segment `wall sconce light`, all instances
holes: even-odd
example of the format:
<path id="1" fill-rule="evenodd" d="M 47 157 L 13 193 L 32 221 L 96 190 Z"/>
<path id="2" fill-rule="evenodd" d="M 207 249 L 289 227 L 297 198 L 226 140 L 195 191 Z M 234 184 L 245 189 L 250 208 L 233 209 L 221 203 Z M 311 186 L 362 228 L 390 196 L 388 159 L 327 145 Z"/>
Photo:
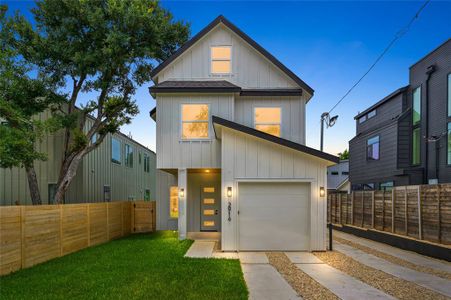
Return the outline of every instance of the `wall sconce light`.
<path id="1" fill-rule="evenodd" d="M 324 187 L 320 187 L 320 197 L 324 197 L 326 193 L 325 190 L 325 188 Z"/>
<path id="2" fill-rule="evenodd" d="M 230 197 L 228 198 L 232 197 L 232 187 L 227 187 L 227 197 Z"/>
<path id="3" fill-rule="evenodd" d="M 185 188 L 180 188 L 179 194 L 180 198 L 183 198 L 185 196 L 184 189 Z"/>

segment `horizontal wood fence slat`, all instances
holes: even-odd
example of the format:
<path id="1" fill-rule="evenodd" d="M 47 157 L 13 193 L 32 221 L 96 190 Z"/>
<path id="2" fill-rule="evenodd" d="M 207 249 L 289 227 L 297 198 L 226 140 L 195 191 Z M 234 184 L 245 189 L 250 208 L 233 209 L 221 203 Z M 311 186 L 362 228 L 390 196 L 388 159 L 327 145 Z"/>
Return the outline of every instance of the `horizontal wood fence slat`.
<path id="1" fill-rule="evenodd" d="M 440 184 L 438 185 L 423 185 L 396 187 L 391 191 L 355 191 L 350 194 L 339 192 L 328 192 L 328 222 L 355 226 L 363 228 L 370 228 L 429 241 L 446 245 L 451 245 L 451 184 Z"/>
<path id="2" fill-rule="evenodd" d="M 0 276 L 47 261 L 91 246 L 96 245 L 137 232 L 155 232 L 156 216 L 155 201 L 148 202 L 142 201 L 119 201 L 117 202 L 54 205 L 28 206 L 6 206 L 0 207 Z"/>

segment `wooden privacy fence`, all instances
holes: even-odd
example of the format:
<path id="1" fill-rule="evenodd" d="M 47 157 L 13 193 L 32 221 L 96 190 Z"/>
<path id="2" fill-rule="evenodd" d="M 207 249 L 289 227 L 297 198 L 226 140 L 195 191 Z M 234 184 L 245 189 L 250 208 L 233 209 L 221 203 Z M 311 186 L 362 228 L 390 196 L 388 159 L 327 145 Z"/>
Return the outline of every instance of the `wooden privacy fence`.
<path id="1" fill-rule="evenodd" d="M 150 232 L 155 230 L 155 202 L 135 201 L 137 202 L 119 201 L 120 202 L 77 204 L 29 206 L 6 206 L 0 207 L 0 276 L 58 257 L 95 245 L 99 244 L 137 232 Z"/>
<path id="2" fill-rule="evenodd" d="M 447 245 L 451 244 L 451 184 L 442 184 L 440 185 L 428 185 L 396 187 L 391 191 L 355 191 L 350 194 L 338 192 L 328 193 L 328 221 L 337 224 L 343 224 L 384 231 Z"/>

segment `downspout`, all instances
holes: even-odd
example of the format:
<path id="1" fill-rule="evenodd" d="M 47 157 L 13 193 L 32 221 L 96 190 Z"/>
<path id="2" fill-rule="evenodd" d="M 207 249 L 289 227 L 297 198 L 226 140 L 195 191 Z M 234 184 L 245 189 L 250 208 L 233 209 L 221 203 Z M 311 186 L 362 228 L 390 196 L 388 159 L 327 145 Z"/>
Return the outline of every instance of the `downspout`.
<path id="1" fill-rule="evenodd" d="M 431 75 L 436 71 L 436 67 L 435 65 L 431 65 L 427 67 L 426 75 L 427 75 L 425 84 L 426 90 L 425 97 L 426 95 L 425 104 L 425 115 L 426 119 L 424 123 L 425 131 L 425 142 L 426 140 L 425 146 L 426 144 L 425 151 L 425 170 L 423 174 L 423 181 L 426 185 L 428 183 L 429 175 L 428 177 L 429 169 L 428 171 L 429 164 L 428 159 L 429 145 L 427 141 L 429 137 L 429 82 Z M 435 154 L 438 155 L 438 153 Z M 434 171 L 437 172 L 437 170 Z"/>

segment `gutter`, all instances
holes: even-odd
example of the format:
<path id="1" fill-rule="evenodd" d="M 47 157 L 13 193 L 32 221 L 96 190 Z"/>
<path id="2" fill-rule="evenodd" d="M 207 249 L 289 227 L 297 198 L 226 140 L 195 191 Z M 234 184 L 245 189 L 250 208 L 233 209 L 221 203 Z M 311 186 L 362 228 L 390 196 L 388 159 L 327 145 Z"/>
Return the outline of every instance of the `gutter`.
<path id="1" fill-rule="evenodd" d="M 426 76 L 427 74 L 427 76 L 425 84 L 426 88 L 425 111 L 426 120 L 425 121 L 425 138 L 426 142 L 425 153 L 425 171 L 423 175 L 423 181 L 426 185 L 428 183 L 429 175 L 429 167 L 428 169 L 429 163 L 428 159 L 429 149 L 428 141 L 429 135 L 429 82 L 431 75 L 436 71 L 436 67 L 435 65 L 431 65 L 427 67 Z M 437 166 L 435 166 L 435 174 L 437 174 Z M 436 151 L 436 156 L 438 156 L 438 154 Z M 437 141 L 434 142 L 437 143 Z"/>

